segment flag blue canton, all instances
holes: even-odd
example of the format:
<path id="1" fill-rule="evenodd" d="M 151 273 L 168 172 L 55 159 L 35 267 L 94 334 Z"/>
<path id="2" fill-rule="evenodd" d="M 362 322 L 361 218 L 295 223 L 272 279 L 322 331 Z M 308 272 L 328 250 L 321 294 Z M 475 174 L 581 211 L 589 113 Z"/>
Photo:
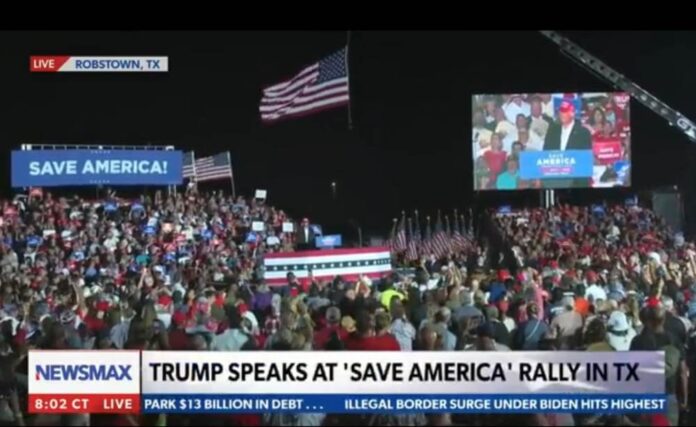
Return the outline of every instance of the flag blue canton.
<path id="1" fill-rule="evenodd" d="M 316 83 L 319 84 L 339 78 L 347 77 L 346 60 L 346 49 L 344 48 L 319 61 L 319 75 Z"/>

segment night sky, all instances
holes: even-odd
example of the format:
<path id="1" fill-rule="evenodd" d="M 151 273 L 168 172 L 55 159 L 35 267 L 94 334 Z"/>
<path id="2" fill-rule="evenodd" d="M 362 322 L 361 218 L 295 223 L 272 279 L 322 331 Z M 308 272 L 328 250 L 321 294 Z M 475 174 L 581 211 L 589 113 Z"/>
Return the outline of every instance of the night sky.
<path id="1" fill-rule="evenodd" d="M 0 34 L 0 49 L 3 120 L 0 137 L 3 143 L 4 193 L 9 194 L 9 152 L 23 142 L 103 144 L 170 144 L 184 150 L 195 149 L 198 157 L 230 149 L 239 193 L 250 194 L 257 188 L 268 189 L 270 203 L 340 231 L 351 218 L 368 231 L 386 233 L 401 209 L 434 213 L 438 207 L 445 209 L 537 201 L 538 193 L 473 195 L 471 173 L 470 122 L 472 93 L 607 91 L 609 86 L 561 54 L 555 45 L 536 32 L 356 32 L 352 34 L 350 49 L 350 76 L 354 130 L 348 131 L 345 108 L 270 126 L 261 125 L 257 112 L 261 87 L 280 81 L 346 44 L 346 32 L 7 32 Z M 696 32 L 562 32 L 570 38 L 690 118 L 696 118 L 694 71 L 696 67 Z M 685 191 L 695 176 L 687 171 L 694 150 L 687 138 L 635 101 L 632 110 L 633 185 L 636 191 L 677 184 Z M 168 55 L 169 74 L 29 73 L 29 55 Z M 567 197 L 584 200 L 624 196 L 617 190 L 576 190 Z M 337 181 L 337 200 L 332 199 L 330 182 Z M 229 188 L 224 181 L 209 188 Z"/>

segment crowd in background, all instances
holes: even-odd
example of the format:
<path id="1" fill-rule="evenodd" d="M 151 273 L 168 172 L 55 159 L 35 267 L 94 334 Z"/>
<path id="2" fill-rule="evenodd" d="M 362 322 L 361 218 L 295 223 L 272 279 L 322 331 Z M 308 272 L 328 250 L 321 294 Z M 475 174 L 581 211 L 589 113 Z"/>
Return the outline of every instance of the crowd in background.
<path id="1" fill-rule="evenodd" d="M 353 284 L 339 278 L 302 284 L 289 272 L 286 285 L 271 288 L 263 282 L 262 256 L 269 251 L 293 251 L 295 235 L 281 232 L 286 214 L 260 201 L 191 192 L 174 196 L 158 195 L 128 202 L 111 198 L 96 203 L 78 199 L 57 199 L 43 193 L 5 204 L 0 229 L 0 328 L 0 422 L 7 424 L 62 425 L 289 425 L 492 425 L 518 423 L 529 425 L 623 424 L 674 425 L 679 414 L 686 421 L 692 385 L 688 378 L 694 334 L 690 320 L 696 318 L 696 247 L 671 231 L 651 211 L 634 206 L 566 207 L 520 211 L 492 217 L 498 234 L 473 238 L 460 227 L 436 226 L 436 233 L 396 233 L 395 258 L 414 266 L 413 274 L 395 272 L 379 280 L 362 279 Z M 337 413 L 207 416 L 26 415 L 26 350 L 31 349 L 125 349 L 227 351 L 265 350 L 330 351 L 492 351 L 569 349 L 587 351 L 666 350 L 666 384 L 670 407 L 668 416 L 637 417 L 550 415 L 493 416 L 460 414 L 421 414 L 346 416 Z M 264 232 L 249 233 L 254 221 L 265 223 Z"/>

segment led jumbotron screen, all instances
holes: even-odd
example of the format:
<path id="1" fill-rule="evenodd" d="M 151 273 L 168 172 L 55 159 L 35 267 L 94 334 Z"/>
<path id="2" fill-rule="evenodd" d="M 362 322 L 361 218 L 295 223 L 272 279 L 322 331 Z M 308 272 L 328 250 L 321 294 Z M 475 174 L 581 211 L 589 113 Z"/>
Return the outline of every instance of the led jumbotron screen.
<path id="1" fill-rule="evenodd" d="M 589 93 L 561 93 L 485 94 L 472 96 L 472 153 L 474 177 L 474 190 L 511 190 L 557 188 L 601 188 L 630 186 L 631 166 L 630 95 L 622 92 L 593 92 Z"/>

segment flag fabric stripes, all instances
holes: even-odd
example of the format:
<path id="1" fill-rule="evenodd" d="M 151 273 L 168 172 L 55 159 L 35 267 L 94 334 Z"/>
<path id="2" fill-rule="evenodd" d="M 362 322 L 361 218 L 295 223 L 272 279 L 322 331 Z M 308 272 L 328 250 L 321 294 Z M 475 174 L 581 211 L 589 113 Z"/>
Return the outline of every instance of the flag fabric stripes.
<path id="1" fill-rule="evenodd" d="M 397 232 L 393 246 L 394 251 L 398 253 L 403 252 L 407 250 L 407 240 L 405 226 L 405 216 L 402 216 L 398 227 Z"/>
<path id="2" fill-rule="evenodd" d="M 443 228 L 441 216 L 438 212 L 438 216 L 435 229 L 435 233 L 433 237 L 434 253 L 435 251 L 436 256 L 442 257 L 447 255 L 450 251 L 449 236 L 447 236 Z"/>
<path id="3" fill-rule="evenodd" d="M 386 247 L 374 247 L 370 248 L 359 248 L 305 251 L 267 254 L 264 260 L 265 271 L 264 276 L 265 282 L 271 286 L 281 286 L 287 284 L 287 274 L 292 272 L 302 284 L 308 284 L 310 268 L 315 280 L 330 280 L 339 275 L 348 281 L 354 281 L 359 279 L 361 275 L 373 278 L 383 277 L 392 271 L 390 248 Z"/>
<path id="4" fill-rule="evenodd" d="M 232 178 L 232 169 L 231 160 L 229 152 L 224 152 L 212 156 L 196 159 L 194 165 L 194 171 L 197 182 L 203 182 L 226 178 Z"/>
<path id="5" fill-rule="evenodd" d="M 421 255 L 429 256 L 433 253 L 432 242 L 432 235 L 430 218 L 428 215 L 427 219 L 424 239 L 423 239 L 421 247 Z"/>
<path id="6" fill-rule="evenodd" d="M 454 248 L 458 250 L 465 250 L 468 246 L 468 241 L 462 233 L 460 226 L 460 222 L 457 214 L 455 210 L 454 221 L 454 229 L 452 237 L 452 243 Z"/>
<path id="7" fill-rule="evenodd" d="M 410 261 L 414 261 L 418 260 L 418 252 L 417 241 L 414 234 L 413 222 L 410 217 L 408 220 L 409 226 L 409 239 L 408 246 L 406 254 L 406 259 Z"/>
<path id="8" fill-rule="evenodd" d="M 283 118 L 296 117 L 346 105 L 349 101 L 349 90 L 347 56 L 347 49 L 344 48 L 305 68 L 291 79 L 271 86 L 264 89 L 259 108 L 262 121 L 267 122 L 272 122 Z"/>
<path id="9" fill-rule="evenodd" d="M 190 178 L 195 177 L 195 156 L 194 151 L 190 151 L 183 154 L 183 165 L 182 172 L 183 178 Z"/>

